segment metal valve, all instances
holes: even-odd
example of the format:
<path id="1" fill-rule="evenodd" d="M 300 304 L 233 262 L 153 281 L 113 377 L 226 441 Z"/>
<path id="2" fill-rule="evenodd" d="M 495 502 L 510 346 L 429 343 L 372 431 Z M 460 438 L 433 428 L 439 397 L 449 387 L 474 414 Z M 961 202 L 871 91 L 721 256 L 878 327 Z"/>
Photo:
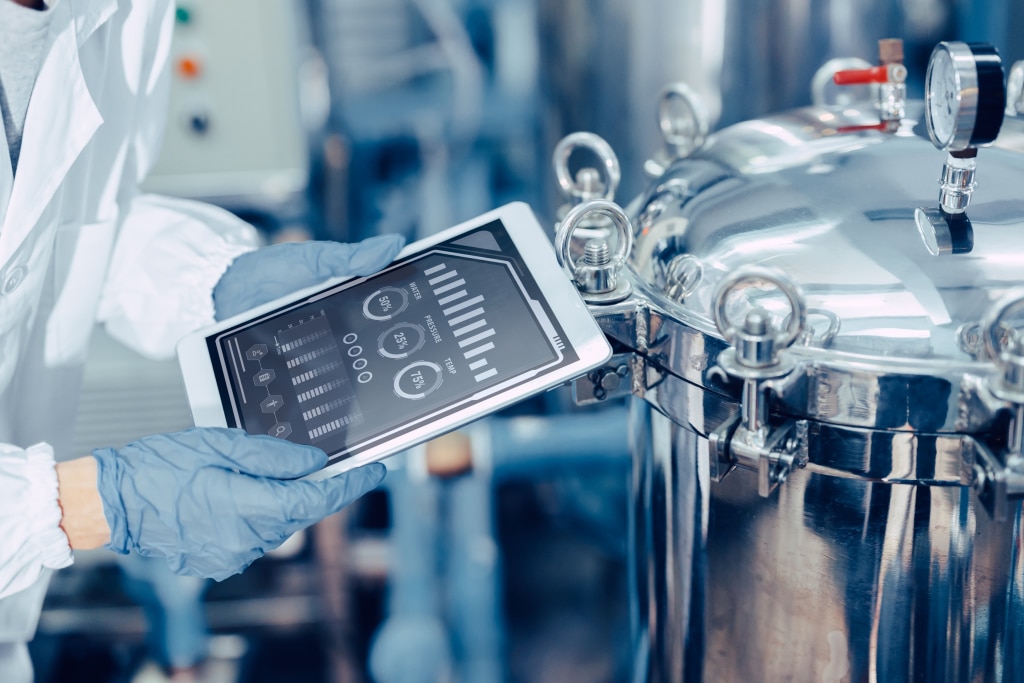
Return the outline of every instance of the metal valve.
<path id="1" fill-rule="evenodd" d="M 870 85 L 876 89 L 877 94 L 880 123 L 872 126 L 860 126 L 856 129 L 874 129 L 891 132 L 897 129 L 900 122 L 905 115 L 907 69 L 903 63 L 903 41 L 899 39 L 883 39 L 878 41 L 878 65 L 874 66 L 859 60 L 832 60 L 820 69 L 812 82 L 812 90 L 816 104 L 823 103 L 825 83 L 829 80 L 838 86 L 861 85 Z"/>
<path id="2" fill-rule="evenodd" d="M 985 388 L 994 398 L 1003 403 L 1010 415 L 1005 439 L 995 440 L 1003 446 L 991 449 L 979 443 L 974 485 L 981 501 L 997 521 L 1005 521 L 1009 516 L 1009 507 L 1012 501 L 1024 498 L 1024 337 L 1019 330 L 1008 328 L 1004 321 L 1008 314 L 1024 306 L 1024 288 L 1011 291 L 993 306 L 982 320 L 983 339 L 987 353 L 995 362 L 998 371 L 986 379 Z"/>
<path id="3" fill-rule="evenodd" d="M 796 369 L 796 363 L 786 351 L 804 332 L 806 321 L 805 299 L 799 287 L 777 270 L 758 266 L 749 266 L 738 270 L 719 285 L 715 295 L 713 310 L 716 326 L 731 346 L 719 355 L 718 364 L 710 373 L 721 379 L 735 378 L 742 381 L 741 411 L 709 436 L 712 476 L 718 481 L 736 466 L 758 473 L 758 493 L 765 497 L 795 469 L 805 466 L 807 461 L 807 422 L 800 420 L 788 420 L 778 425 L 771 425 L 769 407 L 770 393 L 780 390 Z M 791 309 L 783 329 L 776 330 L 766 312 L 758 309 L 750 310 L 738 326 L 727 315 L 727 302 L 730 295 L 746 286 L 763 283 L 771 284 L 785 296 Z"/>
<path id="4" fill-rule="evenodd" d="M 596 200 L 579 204 L 571 208 L 559 225 L 556 235 L 556 254 L 562 267 L 567 271 L 588 303 L 613 303 L 627 298 L 632 290 L 629 280 L 621 277 L 625 262 L 632 250 L 633 242 L 633 229 L 627 216 L 617 204 L 604 200 Z M 614 253 L 604 237 L 588 237 L 582 258 L 573 258 L 572 247 L 574 234 L 596 216 L 601 216 L 610 220 L 617 233 L 616 248 Z"/>
<path id="5" fill-rule="evenodd" d="M 939 204 L 941 209 L 951 215 L 964 213 L 970 202 L 971 197 L 977 185 L 975 180 L 977 164 L 977 148 L 971 148 L 962 152 L 950 152 L 943 166 L 939 180 L 940 190 Z"/>

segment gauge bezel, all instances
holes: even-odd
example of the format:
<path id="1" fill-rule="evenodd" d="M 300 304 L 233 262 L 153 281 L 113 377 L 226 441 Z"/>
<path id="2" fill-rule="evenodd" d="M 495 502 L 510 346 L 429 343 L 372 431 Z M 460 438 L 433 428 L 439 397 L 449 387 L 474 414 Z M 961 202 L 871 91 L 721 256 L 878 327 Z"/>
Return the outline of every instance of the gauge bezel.
<path id="1" fill-rule="evenodd" d="M 994 46 L 982 43 L 969 44 L 955 41 L 946 41 L 937 44 L 930 58 L 925 80 L 925 114 L 928 133 L 931 140 L 938 149 L 952 152 L 956 152 L 987 145 L 995 140 L 1001 127 L 1005 101 L 1005 90 L 1001 60 Z M 957 92 L 957 109 L 954 113 L 950 136 L 940 139 L 935 132 L 932 107 L 933 80 L 936 76 L 937 57 L 941 52 L 947 53 L 952 64 L 953 76 Z"/>

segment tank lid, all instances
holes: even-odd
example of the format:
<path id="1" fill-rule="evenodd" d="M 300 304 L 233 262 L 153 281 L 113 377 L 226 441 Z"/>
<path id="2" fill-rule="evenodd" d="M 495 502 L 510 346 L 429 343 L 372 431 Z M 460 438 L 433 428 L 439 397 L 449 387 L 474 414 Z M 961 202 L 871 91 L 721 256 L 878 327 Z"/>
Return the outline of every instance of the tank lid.
<path id="1" fill-rule="evenodd" d="M 910 102 L 904 120 L 892 131 L 877 130 L 877 109 L 809 107 L 735 125 L 714 134 L 700 151 L 671 165 L 630 208 L 637 238 L 630 261 L 639 278 L 665 297 L 668 310 L 678 307 L 714 335 L 713 300 L 717 285 L 740 266 L 755 264 L 777 268 L 798 284 L 806 295 L 808 334 L 799 342 L 807 346 L 877 358 L 952 362 L 985 359 L 979 324 L 991 304 L 1024 279 L 1024 122 L 1008 119 L 994 145 L 977 153 L 976 189 L 969 207 L 960 215 L 939 211 L 939 177 L 958 171 L 944 167 L 950 159 L 932 145 L 925 130 L 921 103 Z M 731 314 L 739 318 L 755 307 L 782 318 L 789 310 L 785 297 L 774 288 L 752 288 L 730 302 Z"/>

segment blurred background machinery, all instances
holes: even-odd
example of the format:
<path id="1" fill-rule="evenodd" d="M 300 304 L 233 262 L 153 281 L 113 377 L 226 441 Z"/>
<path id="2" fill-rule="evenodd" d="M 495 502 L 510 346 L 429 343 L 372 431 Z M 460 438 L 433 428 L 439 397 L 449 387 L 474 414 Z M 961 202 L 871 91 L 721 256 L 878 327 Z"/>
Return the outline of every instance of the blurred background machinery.
<path id="1" fill-rule="evenodd" d="M 550 153 L 568 132 L 591 130 L 612 144 L 626 173 L 617 196 L 625 202 L 640 190 L 642 164 L 661 143 L 654 103 L 664 84 L 682 80 L 705 98 L 713 128 L 811 102 L 810 84 L 817 68 L 834 57 L 857 57 L 873 62 L 877 38 L 904 38 L 910 98 L 920 97 L 927 54 L 938 39 L 985 40 L 998 46 L 1007 64 L 1024 57 L 1024 8 L 1008 0 L 966 3 L 949 0 L 781 0 L 743 3 L 685 0 L 180 0 L 177 8 L 170 113 L 163 154 L 146 189 L 219 203 L 256 224 L 268 242 L 309 238 L 351 241 L 386 232 L 419 238 L 515 199 L 525 201 L 551 226 L 564 199 L 554 181 Z M 204 680 L 245 683 L 260 681 L 515 682 L 627 680 L 628 593 L 624 558 L 629 464 L 624 407 L 574 408 L 566 391 L 555 391 L 390 461 L 386 487 L 234 578 L 195 591 L 211 657 Z M 85 554 L 54 580 L 33 649 L 39 681 L 167 681 L 151 663 L 165 634 L 147 622 L 115 558 L 101 552 Z M 92 351 L 77 428 L 76 452 L 189 425 L 176 365 L 137 358 L 100 333 Z M 571 160 L 573 170 L 598 164 L 582 151 Z"/>

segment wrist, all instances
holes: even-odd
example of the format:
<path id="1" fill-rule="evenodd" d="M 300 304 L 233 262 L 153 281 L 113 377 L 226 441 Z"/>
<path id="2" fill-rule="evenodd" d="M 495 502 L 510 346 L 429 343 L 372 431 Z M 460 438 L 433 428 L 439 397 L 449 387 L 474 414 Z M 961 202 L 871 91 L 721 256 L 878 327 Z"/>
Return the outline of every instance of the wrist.
<path id="1" fill-rule="evenodd" d="M 110 540 L 110 530 L 105 517 L 102 500 L 97 486 L 97 463 L 94 457 L 84 457 L 74 460 L 58 463 L 56 469 L 58 484 L 58 500 L 62 513 L 61 528 L 67 536 L 70 548 L 81 550 L 101 547 Z"/>

